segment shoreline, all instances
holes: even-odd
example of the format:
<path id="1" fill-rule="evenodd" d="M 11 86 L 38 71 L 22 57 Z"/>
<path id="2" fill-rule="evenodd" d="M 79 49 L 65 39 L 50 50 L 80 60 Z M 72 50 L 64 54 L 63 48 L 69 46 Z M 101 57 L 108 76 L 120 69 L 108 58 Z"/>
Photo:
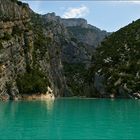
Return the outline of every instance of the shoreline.
<path id="1" fill-rule="evenodd" d="M 41 93 L 43 94 L 21 94 L 14 97 L 9 98 L 5 98 L 3 97 L 1 101 L 11 101 L 9 100 L 14 101 L 48 101 L 60 99 L 67 99 L 65 100 L 70 99 L 70 100 L 73 99 L 114 99 L 112 100 L 117 99 L 131 99 L 133 98 L 119 97 L 113 97 L 115 98 L 107 97 L 91 97 L 79 96 L 63 97 L 57 96 L 59 97 L 55 97 L 54 94 L 45 94 Z"/>
<path id="2" fill-rule="evenodd" d="M 7 97 L 3 96 L 1 97 L 1 101 L 11 101 L 9 100 L 14 101 L 30 101 L 41 100 L 39 101 L 43 100 L 41 101 L 46 100 L 55 100 L 55 96 L 52 94 L 29 94 L 31 95 L 27 94 L 20 94 L 22 95 L 18 95 L 13 97 Z"/>

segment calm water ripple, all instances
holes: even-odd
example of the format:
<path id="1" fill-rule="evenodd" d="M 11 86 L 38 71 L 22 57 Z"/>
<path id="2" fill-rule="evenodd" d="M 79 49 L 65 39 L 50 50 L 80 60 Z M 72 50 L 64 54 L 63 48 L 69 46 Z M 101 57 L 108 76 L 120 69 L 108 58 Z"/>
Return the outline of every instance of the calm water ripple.
<path id="1" fill-rule="evenodd" d="M 140 132 L 139 134 L 140 126 L 140 101 L 138 100 L 116 99 L 118 100 L 100 99 L 58 99 L 54 101 L 30 101 L 4 102 L 0 102 L 0 139 L 6 139 L 10 138 L 15 139 L 97 139 L 101 138 L 112 139 L 118 139 L 122 138 L 129 139 L 140 139 Z"/>

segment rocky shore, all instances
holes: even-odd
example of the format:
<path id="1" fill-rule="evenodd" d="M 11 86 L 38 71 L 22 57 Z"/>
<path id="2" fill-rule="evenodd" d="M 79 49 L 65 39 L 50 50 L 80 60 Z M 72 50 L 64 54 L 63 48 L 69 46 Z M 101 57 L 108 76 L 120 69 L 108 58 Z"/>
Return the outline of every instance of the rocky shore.
<path id="1" fill-rule="evenodd" d="M 55 100 L 55 96 L 52 89 L 50 87 L 46 87 L 48 88 L 48 91 L 46 93 L 42 93 L 28 94 L 20 94 L 16 96 L 15 96 L 12 98 L 8 96 L 4 95 L 5 96 L 1 96 L 1 100 L 3 101 L 10 100 L 18 101 L 19 100 L 29 100 L 27 101 L 36 100 Z"/>

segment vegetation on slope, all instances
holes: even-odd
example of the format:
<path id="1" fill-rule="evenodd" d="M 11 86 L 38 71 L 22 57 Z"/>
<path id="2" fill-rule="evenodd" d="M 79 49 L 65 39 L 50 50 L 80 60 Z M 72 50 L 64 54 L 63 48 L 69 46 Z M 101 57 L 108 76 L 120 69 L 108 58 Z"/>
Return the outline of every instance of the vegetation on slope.
<path id="1" fill-rule="evenodd" d="M 34 33 L 34 42 L 33 46 L 34 46 L 32 54 L 33 58 L 33 63 L 32 68 L 29 64 L 28 66 L 27 64 L 26 73 L 23 74 L 18 76 L 17 81 L 17 85 L 20 93 L 23 94 L 27 94 L 46 93 L 48 85 L 49 86 L 50 86 L 50 82 L 49 82 L 48 78 L 45 73 L 42 72 L 39 67 L 39 62 L 37 61 L 44 59 L 43 57 L 46 57 L 47 48 L 48 41 L 46 37 L 43 32 L 43 21 L 40 15 L 34 14 L 32 14 L 32 24 L 28 29 L 33 31 Z M 18 30 L 18 28 L 15 29 Z"/>
<path id="2" fill-rule="evenodd" d="M 107 38 L 102 42 L 100 47 L 97 48 L 96 52 L 93 56 L 93 66 L 91 69 L 91 75 L 92 79 L 95 75 L 95 73 L 101 76 L 104 76 L 104 85 L 106 90 L 108 94 L 112 94 L 113 93 L 117 95 L 115 96 L 119 96 L 119 94 L 125 93 L 130 95 L 140 90 L 140 39 L 140 20 L 138 20 L 121 29 Z"/>
<path id="3" fill-rule="evenodd" d="M 50 84 L 47 78 L 41 71 L 37 70 L 33 69 L 35 70 L 31 70 L 30 72 L 26 72 L 25 74 L 21 75 L 18 76 L 17 81 L 17 85 L 20 93 L 23 94 L 27 94 L 42 93 L 46 93 L 47 89 L 47 86 L 51 85 Z"/>
<path id="4" fill-rule="evenodd" d="M 80 64 L 76 64 L 64 63 L 64 70 L 68 86 L 72 91 L 73 94 L 76 95 L 83 96 L 85 94 L 84 91 L 83 87 L 85 87 L 85 83 L 86 75 L 87 70 L 85 68 L 85 64 L 79 63 Z"/>

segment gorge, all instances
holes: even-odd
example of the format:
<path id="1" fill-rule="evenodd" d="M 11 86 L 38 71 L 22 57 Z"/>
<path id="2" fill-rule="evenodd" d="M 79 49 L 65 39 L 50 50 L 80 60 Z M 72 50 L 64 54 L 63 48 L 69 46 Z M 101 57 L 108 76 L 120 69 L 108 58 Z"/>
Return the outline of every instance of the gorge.
<path id="1" fill-rule="evenodd" d="M 27 4 L 16 0 L 0 0 L 0 100 L 9 100 L 22 99 L 24 95 L 37 95 L 44 94 L 48 91 L 48 87 L 50 87 L 56 97 L 67 97 L 76 96 L 89 97 L 108 98 L 112 97 L 135 98 L 139 98 L 140 76 L 140 64 L 139 60 L 140 56 L 140 38 L 139 34 L 140 30 L 140 21 L 138 20 L 114 33 L 109 33 L 91 25 L 89 25 L 85 19 L 64 19 L 54 14 L 56 13 L 50 13 L 43 15 L 38 14 L 32 11 Z"/>

